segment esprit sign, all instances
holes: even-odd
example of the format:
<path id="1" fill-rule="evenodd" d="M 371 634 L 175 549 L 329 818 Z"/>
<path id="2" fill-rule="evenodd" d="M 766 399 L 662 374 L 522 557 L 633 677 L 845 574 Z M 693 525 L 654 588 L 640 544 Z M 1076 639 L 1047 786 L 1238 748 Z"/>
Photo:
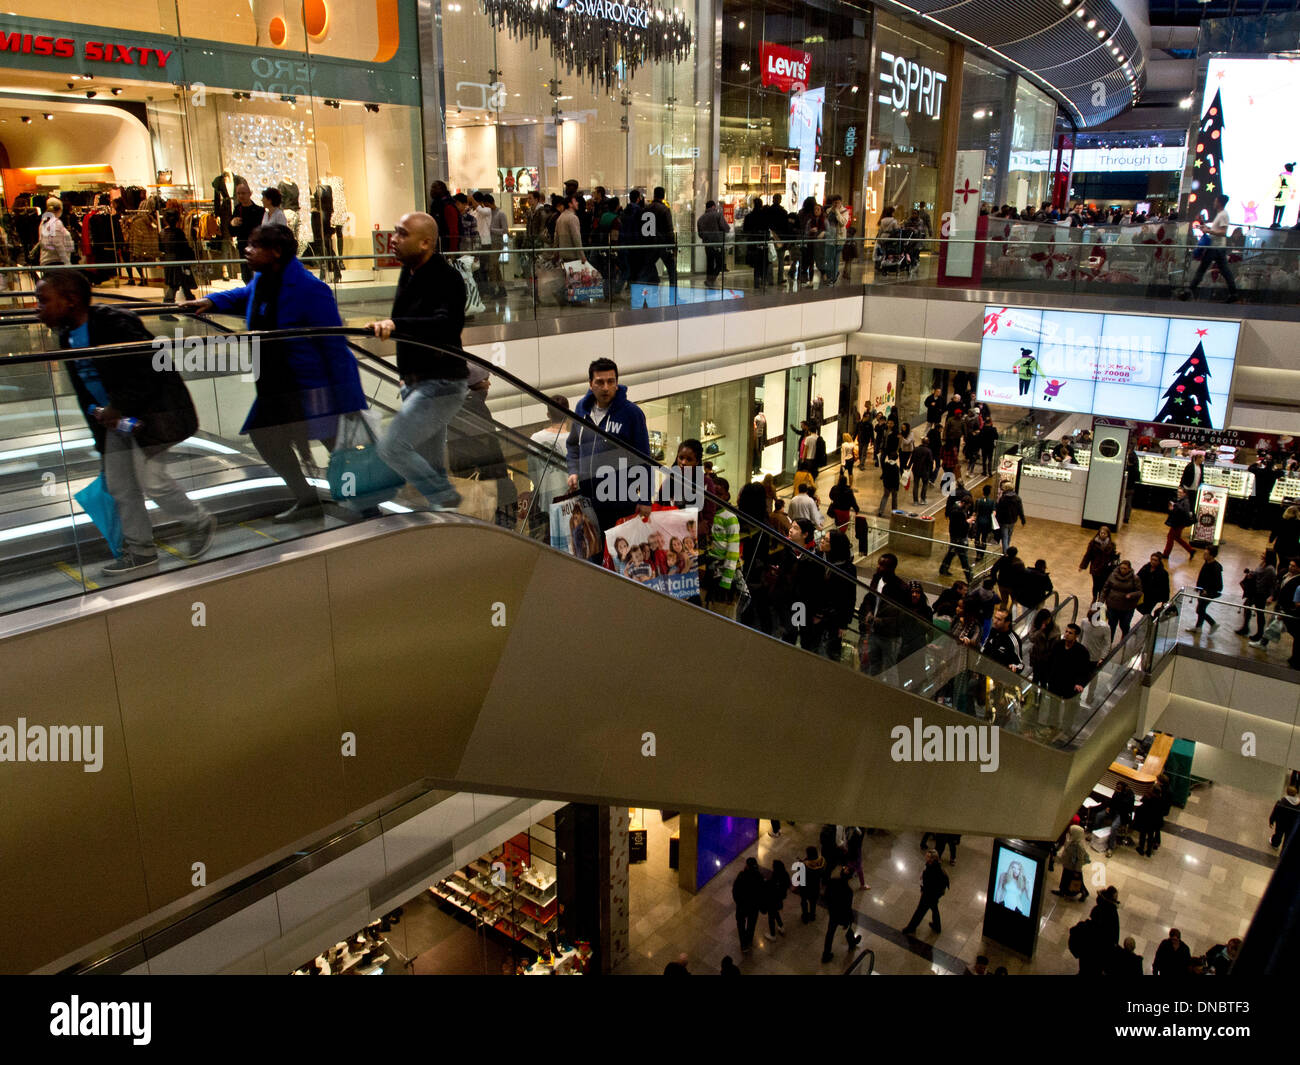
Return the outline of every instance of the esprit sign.
<path id="1" fill-rule="evenodd" d="M 173 52 L 153 48 L 90 40 L 85 42 L 80 56 L 87 61 L 164 68 Z M 71 58 L 76 56 L 76 39 L 13 32 L 0 34 L 0 52 L 49 56 L 60 58 Z"/>
<path id="2" fill-rule="evenodd" d="M 941 111 L 943 87 L 947 79 L 946 75 L 902 57 L 882 51 L 880 55 L 881 63 L 880 82 L 890 88 L 890 92 L 878 94 L 879 103 L 891 105 L 897 110 L 913 110 L 930 117 L 937 117 Z"/>
<path id="3" fill-rule="evenodd" d="M 809 52 L 792 49 L 781 45 L 762 42 L 760 48 L 761 85 L 777 87 L 784 91 L 806 91 L 809 80 L 812 56 Z"/>

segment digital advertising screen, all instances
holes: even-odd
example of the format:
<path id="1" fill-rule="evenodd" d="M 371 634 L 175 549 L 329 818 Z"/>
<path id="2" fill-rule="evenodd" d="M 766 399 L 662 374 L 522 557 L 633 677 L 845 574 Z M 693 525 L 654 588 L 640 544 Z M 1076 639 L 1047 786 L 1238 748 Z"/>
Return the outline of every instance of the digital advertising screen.
<path id="1" fill-rule="evenodd" d="M 1210 58 L 1195 143 L 1188 144 L 1193 163 L 1189 206 L 1194 217 L 1203 209 L 1213 216 L 1212 203 L 1215 194 L 1227 194 L 1229 219 L 1233 224 L 1277 228 L 1294 226 L 1300 213 L 1300 124 L 1281 119 L 1300 96 L 1300 63 L 1280 58 L 1234 59 Z"/>
<path id="2" fill-rule="evenodd" d="M 1207 429 L 1224 427 L 1241 323 L 1218 320 L 1019 308 L 991 305 L 985 307 L 977 394 L 979 402 L 1090 414 Z"/>
<path id="3" fill-rule="evenodd" d="M 1019 853 L 1005 846 L 999 845 L 996 854 L 994 903 L 1027 918 L 1031 913 L 1038 866 Z"/>
<path id="4" fill-rule="evenodd" d="M 986 937 L 1030 957 L 1035 951 L 1048 853 L 1039 846 L 1017 839 L 995 839 L 993 848 L 985 906 L 983 930 Z"/>

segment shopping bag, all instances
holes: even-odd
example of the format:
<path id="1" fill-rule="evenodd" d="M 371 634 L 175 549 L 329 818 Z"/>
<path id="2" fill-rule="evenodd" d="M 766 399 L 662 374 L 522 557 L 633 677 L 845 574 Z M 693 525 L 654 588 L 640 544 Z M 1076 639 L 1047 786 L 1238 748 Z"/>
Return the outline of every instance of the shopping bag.
<path id="1" fill-rule="evenodd" d="M 906 491 L 911 488 L 913 480 L 913 472 L 910 468 L 903 471 L 900 477 L 899 486 L 899 491 Z"/>
<path id="2" fill-rule="evenodd" d="M 1285 631 L 1284 623 L 1281 618 L 1274 618 L 1265 628 L 1263 632 L 1264 639 L 1270 642 L 1280 640 Z"/>
<path id="3" fill-rule="evenodd" d="M 462 503 L 455 508 L 459 513 L 488 522 L 494 522 L 498 503 L 498 485 L 495 479 L 482 480 L 477 470 L 468 477 L 450 476 L 449 480 L 452 486 L 461 497 Z"/>
<path id="4" fill-rule="evenodd" d="M 455 259 L 454 266 L 461 275 L 466 287 L 466 298 L 465 315 L 470 316 L 485 311 L 485 306 L 480 295 L 474 273 L 477 262 L 476 257 L 469 255 L 464 255 Z"/>
<path id="5" fill-rule="evenodd" d="M 378 454 L 377 434 L 366 412 L 347 413 L 341 417 L 338 438 L 327 467 L 327 477 L 332 499 L 353 509 L 366 510 L 391 499 L 404 482 L 403 477 L 391 469 Z"/>
<path id="6" fill-rule="evenodd" d="M 599 563 L 604 553 L 604 542 L 592 503 L 577 492 L 555 497 L 550 506 L 550 541 L 552 547 L 588 561 Z"/>
<path id="7" fill-rule="evenodd" d="M 1207 233 L 1203 233 L 1198 240 L 1197 244 L 1192 253 L 1192 258 L 1199 261 L 1203 256 L 1204 252 L 1203 249 L 1212 245 L 1212 236 Z"/>
<path id="8" fill-rule="evenodd" d="M 603 276 L 589 263 L 578 260 L 563 263 L 566 297 L 570 303 L 580 303 L 604 299 Z"/>
<path id="9" fill-rule="evenodd" d="M 114 557 L 121 557 L 124 547 L 123 531 L 116 502 L 107 488 L 102 474 L 74 495 L 74 499 L 101 533 Z"/>

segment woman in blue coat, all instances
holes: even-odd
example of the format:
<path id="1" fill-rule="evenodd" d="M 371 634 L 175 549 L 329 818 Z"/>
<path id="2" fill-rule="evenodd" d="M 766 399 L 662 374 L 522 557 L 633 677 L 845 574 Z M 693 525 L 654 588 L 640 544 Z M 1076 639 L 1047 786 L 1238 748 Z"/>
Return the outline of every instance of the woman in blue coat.
<path id="1" fill-rule="evenodd" d="M 342 337 L 304 338 L 271 342 L 260 347 L 260 368 L 255 381 L 256 398 L 242 427 L 263 459 L 283 479 L 294 496 L 295 504 L 272 519 L 279 523 L 323 516 L 322 503 L 303 473 L 297 454 L 309 455 L 309 440 L 319 440 L 331 451 L 338 429 L 338 415 L 367 408 L 355 359 Z M 337 326 L 342 324 L 330 287 L 310 274 L 297 258 L 297 240 L 286 226 L 267 225 L 254 228 L 244 254 L 255 275 L 249 283 L 185 305 L 188 310 L 243 314 L 249 331 Z"/>

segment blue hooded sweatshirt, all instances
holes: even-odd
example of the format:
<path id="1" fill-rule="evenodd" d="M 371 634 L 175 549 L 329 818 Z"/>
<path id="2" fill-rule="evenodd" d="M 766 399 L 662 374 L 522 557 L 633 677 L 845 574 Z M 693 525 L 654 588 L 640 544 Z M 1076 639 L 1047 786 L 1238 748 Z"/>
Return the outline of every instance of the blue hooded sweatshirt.
<path id="1" fill-rule="evenodd" d="M 568 473 L 577 475 L 584 494 L 591 493 L 606 467 L 616 476 L 620 458 L 626 459 L 629 467 L 645 464 L 593 431 L 583 421 L 575 420 L 569 433 L 567 455 Z M 631 449 L 640 454 L 649 454 L 649 439 L 645 416 L 641 409 L 628 399 L 626 386 L 620 385 L 600 428 L 608 435 L 622 441 Z M 594 393 L 590 390 L 576 406 L 576 419 L 589 419 L 596 404 Z M 651 503 L 648 495 L 644 502 Z"/>

